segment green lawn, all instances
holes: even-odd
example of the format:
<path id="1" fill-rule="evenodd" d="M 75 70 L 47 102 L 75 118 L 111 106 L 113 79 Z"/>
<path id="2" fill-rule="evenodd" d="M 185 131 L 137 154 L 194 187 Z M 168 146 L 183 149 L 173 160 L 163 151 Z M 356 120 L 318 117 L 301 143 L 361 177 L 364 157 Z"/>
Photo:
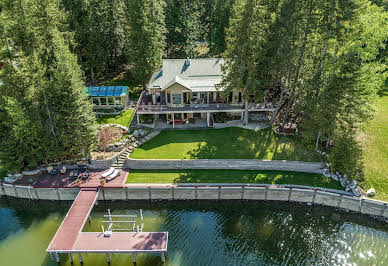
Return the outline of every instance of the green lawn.
<path id="1" fill-rule="evenodd" d="M 278 171 L 264 171 L 242 170 L 131 170 L 127 179 L 127 183 L 251 183 L 274 184 L 290 184 L 303 185 L 336 189 L 343 190 L 340 184 L 332 179 L 326 178 L 319 174 Z"/>
<path id="2" fill-rule="evenodd" d="M 131 110 L 127 110 L 122 113 L 118 115 L 104 115 L 98 118 L 97 119 L 97 123 L 101 125 L 104 124 L 110 124 L 110 123 L 123 125 L 124 126 L 129 127 L 133 119 L 135 113 L 134 110 L 130 109 Z"/>
<path id="3" fill-rule="evenodd" d="M 388 88 L 386 88 L 378 102 L 376 116 L 374 120 L 370 122 L 365 130 L 365 135 L 364 154 L 365 172 L 366 176 L 365 181 L 362 185 L 365 189 L 369 189 L 370 187 L 374 187 L 377 193 L 376 198 L 382 200 L 388 201 Z"/>
<path id="4" fill-rule="evenodd" d="M 154 138 L 137 148 L 131 156 L 132 158 L 143 159 L 155 158 L 162 159 L 263 159 L 286 160 L 315 161 L 320 161 L 319 156 L 314 152 L 306 150 L 299 137 L 275 135 L 271 129 L 267 129 L 256 131 L 234 127 L 234 128 L 203 130 L 171 130 L 163 131 Z"/>

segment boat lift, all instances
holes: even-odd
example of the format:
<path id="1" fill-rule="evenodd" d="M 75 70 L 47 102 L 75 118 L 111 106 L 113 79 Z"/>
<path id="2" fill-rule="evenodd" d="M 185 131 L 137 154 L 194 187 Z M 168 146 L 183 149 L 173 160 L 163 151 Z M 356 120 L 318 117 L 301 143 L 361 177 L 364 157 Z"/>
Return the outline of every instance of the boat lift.
<path id="1" fill-rule="evenodd" d="M 134 220 L 139 217 L 136 215 L 112 215 L 110 211 L 110 209 L 108 209 L 108 214 L 103 216 L 109 220 L 105 221 L 102 221 L 102 223 L 106 224 L 106 230 L 103 224 L 102 227 L 102 231 L 105 237 L 110 237 L 114 231 L 140 232 L 142 232 L 144 227 L 144 223 L 142 209 L 140 209 L 140 222 L 141 224 L 139 228 L 139 224 Z M 113 218 L 129 218 L 126 220 L 127 219 L 119 220 L 113 220 Z M 129 228 L 124 225 L 128 225 L 129 223 Z"/>

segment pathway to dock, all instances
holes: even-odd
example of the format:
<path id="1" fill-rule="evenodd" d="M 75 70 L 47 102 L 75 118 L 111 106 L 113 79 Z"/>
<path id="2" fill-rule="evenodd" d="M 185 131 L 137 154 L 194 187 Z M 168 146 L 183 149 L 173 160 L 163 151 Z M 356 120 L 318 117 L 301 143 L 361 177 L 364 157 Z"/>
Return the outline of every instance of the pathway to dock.
<path id="1" fill-rule="evenodd" d="M 83 262 L 81 253 L 105 253 L 108 263 L 110 262 L 110 253 L 132 253 L 133 262 L 136 262 L 135 253 L 161 253 L 162 257 L 162 261 L 164 261 L 164 254 L 167 250 L 168 232 L 113 232 L 111 236 L 107 237 L 101 232 L 82 232 L 85 223 L 90 217 L 91 211 L 98 197 L 99 188 L 81 188 L 79 193 L 46 251 L 59 263 L 60 262 L 59 253 L 67 253 L 71 262 L 73 261 L 72 254 L 77 253 L 81 263 Z"/>

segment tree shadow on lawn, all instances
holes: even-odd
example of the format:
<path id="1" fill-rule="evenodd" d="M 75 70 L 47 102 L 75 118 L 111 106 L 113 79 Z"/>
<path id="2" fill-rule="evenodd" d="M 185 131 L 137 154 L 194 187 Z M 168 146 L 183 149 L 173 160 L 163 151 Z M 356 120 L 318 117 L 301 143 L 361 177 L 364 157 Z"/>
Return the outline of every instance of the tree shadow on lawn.
<path id="1" fill-rule="evenodd" d="M 339 183 L 334 181 L 319 174 L 294 172 L 278 171 L 256 171 L 228 170 L 181 170 L 178 178 L 174 178 L 174 183 L 249 183 L 272 184 L 290 184 L 339 189 L 343 190 Z"/>
<path id="2" fill-rule="evenodd" d="M 276 136 L 271 130 L 266 129 L 258 132 L 253 132 L 249 130 L 241 131 L 238 135 L 223 137 L 217 137 L 204 143 L 198 143 L 196 148 L 187 153 L 187 159 L 262 159 L 285 160 L 315 161 L 319 161 L 319 157 L 312 152 L 307 150 L 303 145 L 300 140 L 295 137 Z"/>
<path id="3" fill-rule="evenodd" d="M 174 147 L 173 143 L 186 143 L 190 145 L 197 143 L 195 148 L 188 150 L 184 159 L 263 159 L 286 160 L 320 161 L 318 156 L 313 152 L 307 150 L 301 142 L 300 137 L 274 135 L 272 129 L 264 129 L 259 131 L 255 131 L 233 127 L 222 129 L 198 130 L 170 131 L 163 131 L 153 139 L 140 146 L 139 149 L 147 153 L 154 149 L 156 150 L 166 145 L 170 145 L 171 149 L 180 147 Z M 160 151 L 162 155 L 164 151 Z M 136 156 L 136 150 L 134 155 Z"/>

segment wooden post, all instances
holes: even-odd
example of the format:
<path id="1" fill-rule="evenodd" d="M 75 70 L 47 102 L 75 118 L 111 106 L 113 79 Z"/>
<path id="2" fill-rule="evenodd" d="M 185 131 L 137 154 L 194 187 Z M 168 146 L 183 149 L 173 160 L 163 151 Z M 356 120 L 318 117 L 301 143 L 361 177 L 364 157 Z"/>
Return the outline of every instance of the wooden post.
<path id="1" fill-rule="evenodd" d="M 83 263 L 83 261 L 81 253 L 78 253 L 79 260 L 82 265 Z"/>
<path id="2" fill-rule="evenodd" d="M 137 124 L 139 124 L 139 115 L 136 111 L 137 117 Z"/>
<path id="3" fill-rule="evenodd" d="M 165 261 L 165 256 L 164 252 L 161 253 L 161 258 L 163 264 Z"/>
<path id="4" fill-rule="evenodd" d="M 174 117 L 174 113 L 172 113 L 173 127 L 174 129 L 175 127 L 175 122 Z"/>
<path id="5" fill-rule="evenodd" d="M 60 259 L 57 252 L 54 253 L 55 257 L 57 263 L 60 263 Z"/>
<path id="6" fill-rule="evenodd" d="M 210 114 L 208 111 L 207 116 L 207 126 L 210 127 Z"/>
<path id="7" fill-rule="evenodd" d="M 137 254 L 133 253 L 132 254 L 133 263 L 136 264 L 136 255 Z"/>
<path id="8" fill-rule="evenodd" d="M 73 264 L 73 260 L 72 255 L 69 251 L 68 255 L 70 263 Z"/>
<path id="9" fill-rule="evenodd" d="M 106 258 L 109 265 L 110 263 L 110 254 L 108 253 L 106 253 Z"/>

